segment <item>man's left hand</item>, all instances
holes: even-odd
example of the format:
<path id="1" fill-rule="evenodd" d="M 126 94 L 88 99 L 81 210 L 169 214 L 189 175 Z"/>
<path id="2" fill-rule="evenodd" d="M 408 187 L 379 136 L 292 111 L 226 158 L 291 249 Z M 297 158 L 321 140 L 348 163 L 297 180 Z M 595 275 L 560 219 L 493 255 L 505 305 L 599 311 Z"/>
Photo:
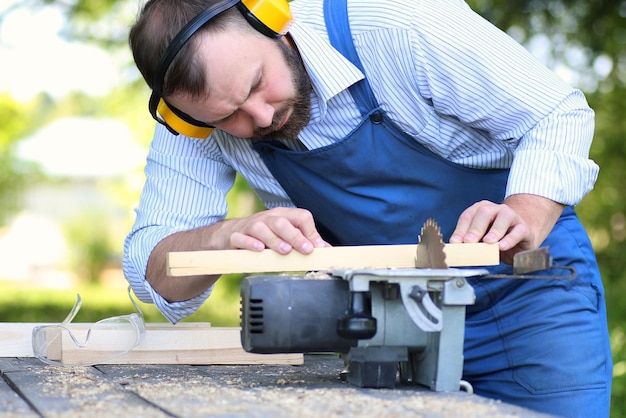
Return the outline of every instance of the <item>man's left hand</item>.
<path id="1" fill-rule="evenodd" d="M 527 194 L 510 195 L 501 205 L 488 201 L 481 201 L 471 206 L 460 215 L 456 228 L 450 239 L 450 243 L 474 243 L 479 242 L 498 243 L 501 254 L 501 261 L 512 265 L 513 257 L 518 252 L 538 248 L 551 231 L 562 212 L 564 205 L 540 196 Z"/>

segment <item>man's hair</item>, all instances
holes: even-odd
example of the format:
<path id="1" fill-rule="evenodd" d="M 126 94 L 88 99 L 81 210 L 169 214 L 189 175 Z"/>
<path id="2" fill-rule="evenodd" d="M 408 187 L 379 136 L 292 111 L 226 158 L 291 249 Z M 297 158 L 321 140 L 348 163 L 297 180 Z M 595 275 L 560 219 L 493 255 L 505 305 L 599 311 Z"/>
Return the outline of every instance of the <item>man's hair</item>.
<path id="1" fill-rule="evenodd" d="M 159 62 L 165 50 L 175 36 L 187 23 L 204 10 L 216 4 L 219 0 L 149 0 L 144 6 L 129 33 L 129 43 L 135 63 L 149 87 L 153 89 Z M 256 32 L 245 20 L 239 11 L 233 7 L 213 18 L 199 29 L 189 41 L 180 49 L 166 73 L 162 88 L 162 96 L 166 97 L 177 92 L 186 93 L 197 99 L 206 93 L 206 76 L 205 69 L 201 62 L 197 59 L 195 54 L 198 34 L 202 33 L 223 31 L 233 27 L 252 32 Z"/>

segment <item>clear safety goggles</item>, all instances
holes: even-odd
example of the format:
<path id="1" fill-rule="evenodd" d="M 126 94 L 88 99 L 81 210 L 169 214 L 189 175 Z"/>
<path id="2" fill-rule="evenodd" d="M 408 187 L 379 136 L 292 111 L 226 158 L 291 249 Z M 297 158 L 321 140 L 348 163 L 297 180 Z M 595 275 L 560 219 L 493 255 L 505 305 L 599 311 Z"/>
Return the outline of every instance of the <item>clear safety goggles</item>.
<path id="1" fill-rule="evenodd" d="M 128 291 L 129 298 L 138 312 L 104 319 L 92 324 L 70 324 L 82 306 L 82 300 L 79 294 L 73 308 L 61 324 L 37 326 L 33 329 L 32 338 L 33 354 L 40 360 L 48 364 L 67 366 L 86 366 L 108 362 L 127 353 L 142 342 L 145 334 L 145 326 L 142 312 L 133 298 L 129 286 Z"/>

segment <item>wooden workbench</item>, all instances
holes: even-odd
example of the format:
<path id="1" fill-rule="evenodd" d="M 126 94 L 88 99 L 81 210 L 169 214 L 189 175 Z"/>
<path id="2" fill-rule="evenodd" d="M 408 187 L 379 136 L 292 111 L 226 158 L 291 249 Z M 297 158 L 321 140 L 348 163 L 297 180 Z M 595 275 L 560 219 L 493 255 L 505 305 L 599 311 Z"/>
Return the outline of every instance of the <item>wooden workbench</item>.
<path id="1" fill-rule="evenodd" d="M 0 358 L 0 416 L 5 417 L 207 417 L 361 417 L 539 417 L 543 415 L 463 392 L 437 393 L 415 386 L 400 386 L 395 389 L 363 389 L 352 386 L 340 380 L 339 376 L 343 363 L 336 355 L 306 355 L 304 365 L 189 366 L 185 365 L 111 365 L 67 368 L 48 366 L 33 358 Z"/>

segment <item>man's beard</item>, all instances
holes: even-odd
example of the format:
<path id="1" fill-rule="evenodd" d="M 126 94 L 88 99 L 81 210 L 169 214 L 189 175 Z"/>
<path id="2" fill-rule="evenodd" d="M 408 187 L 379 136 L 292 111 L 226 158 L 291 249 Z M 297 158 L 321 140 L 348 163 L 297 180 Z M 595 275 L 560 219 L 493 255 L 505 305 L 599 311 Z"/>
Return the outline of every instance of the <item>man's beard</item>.
<path id="1" fill-rule="evenodd" d="M 304 127 L 309 123 L 311 115 L 311 105 L 310 96 L 312 89 L 310 79 L 302 65 L 298 54 L 287 45 L 280 40 L 278 43 L 285 61 L 292 75 L 292 80 L 295 86 L 296 94 L 294 98 L 287 101 L 284 106 L 275 113 L 272 123 L 269 127 L 257 129 L 254 135 L 254 139 L 269 140 L 273 140 L 296 139 Z M 276 129 L 290 111 L 292 111 L 291 115 L 287 121 L 280 129 Z"/>

